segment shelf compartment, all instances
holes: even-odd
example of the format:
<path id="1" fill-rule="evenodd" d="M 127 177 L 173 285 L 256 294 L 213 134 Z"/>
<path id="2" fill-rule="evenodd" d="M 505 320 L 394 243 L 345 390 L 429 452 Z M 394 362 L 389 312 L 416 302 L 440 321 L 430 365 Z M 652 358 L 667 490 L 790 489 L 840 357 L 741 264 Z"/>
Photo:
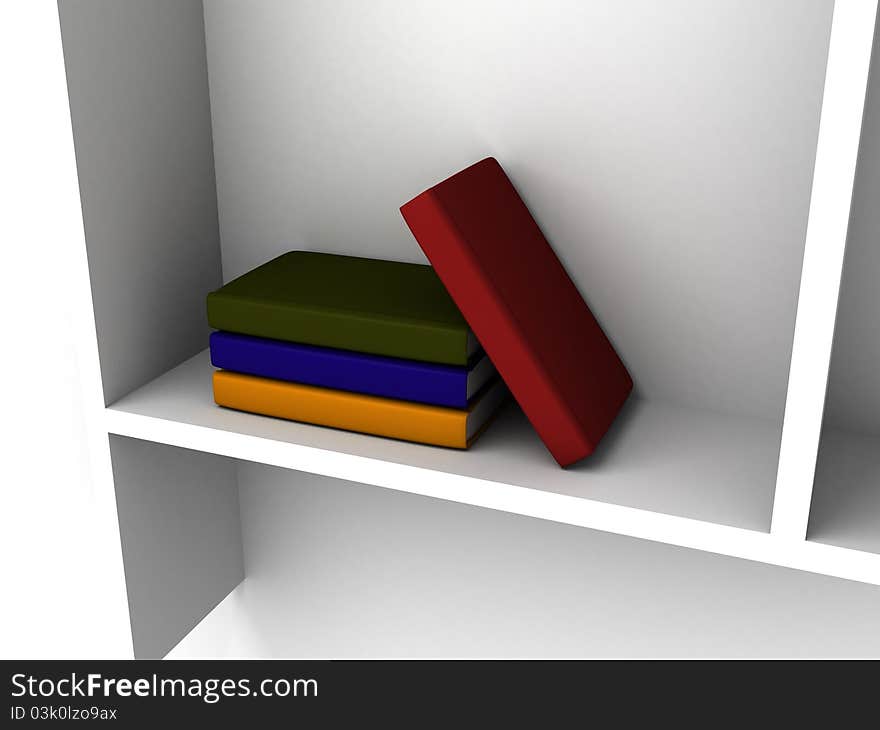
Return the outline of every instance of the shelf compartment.
<path id="1" fill-rule="evenodd" d="M 270 6 L 261 11 L 224 4 L 175 6 L 172 34 L 166 9 L 139 3 L 108 24 L 96 5 L 81 13 L 62 3 L 62 28 L 99 346 L 109 429 L 116 433 L 461 501 L 713 550 L 751 554 L 750 546 L 730 547 L 766 534 L 771 514 L 832 9 L 830 2 L 801 13 L 755 1 L 702 8 L 646 43 L 638 13 L 607 14 L 537 5 L 500 17 L 486 6 L 464 33 L 454 16 L 427 20 L 418 3 L 351 14 L 343 26 L 320 5 Z M 210 402 L 210 367 L 204 355 L 175 368 L 207 345 L 206 292 L 287 249 L 317 250 L 406 261 L 425 261 L 397 210 L 413 194 L 486 154 L 498 156 L 633 376 L 637 393 L 594 458 L 559 471 L 515 406 L 509 409 L 470 452 L 463 454 L 221 411 Z M 437 65 L 436 43 L 456 49 L 456 63 Z M 377 48 L 366 28 L 400 27 Z M 609 66 L 601 38 L 612 38 L 617 63 Z M 762 64 L 742 64 L 742 44 L 747 43 Z M 532 69 L 510 84 L 510 66 Z M 342 60 L 325 52 L 342 43 L 348 51 Z M 536 24 L 544 41 L 533 43 Z"/>
<path id="2" fill-rule="evenodd" d="M 880 647 L 878 624 L 880 589 L 595 531 L 564 527 L 533 519 L 250 463 L 237 464 L 246 579 L 171 651 L 170 658 L 238 657 L 503 656 L 718 656 L 869 655 Z M 830 604 L 849 606 L 846 622 L 827 622 Z"/>
<path id="3" fill-rule="evenodd" d="M 469 498 L 463 479 L 529 489 L 535 497 L 559 495 L 758 531 L 768 530 L 779 432 L 777 425 L 766 422 L 632 399 L 594 457 L 567 469 L 559 469 L 515 404 L 510 403 L 469 451 L 437 448 L 286 421 L 220 408 L 214 404 L 211 392 L 211 366 L 207 350 L 112 405 L 107 411 L 109 430 L 161 441 L 168 438 L 173 423 L 260 439 L 282 453 L 286 445 L 300 450 L 288 463 L 295 468 L 361 481 L 369 477 L 360 461 L 343 462 L 343 455 L 369 460 L 379 471 L 384 463 L 407 468 L 394 473 L 408 476 L 412 486 L 404 491 L 417 491 L 423 469 L 444 477 L 450 495 L 460 492 L 458 500 L 480 504 L 485 490 L 470 481 L 474 494 Z"/>

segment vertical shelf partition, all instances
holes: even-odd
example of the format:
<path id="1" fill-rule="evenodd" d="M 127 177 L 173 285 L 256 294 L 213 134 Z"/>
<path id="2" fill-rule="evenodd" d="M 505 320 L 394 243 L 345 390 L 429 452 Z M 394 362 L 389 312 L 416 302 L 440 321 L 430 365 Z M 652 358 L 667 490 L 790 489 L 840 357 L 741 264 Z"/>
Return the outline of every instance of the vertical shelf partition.
<path id="1" fill-rule="evenodd" d="M 880 53 L 874 52 L 846 252 L 823 425 L 814 485 L 808 536 L 809 540 L 880 554 L 880 286 L 880 212 L 876 203 L 880 197 Z"/>
<path id="2" fill-rule="evenodd" d="M 797 541 L 803 540 L 806 534 L 810 508 L 815 459 L 819 438 L 844 253 L 847 235 L 871 59 L 878 3 L 837 2 L 834 13 L 816 158 L 793 352 L 772 524 L 774 534 Z"/>

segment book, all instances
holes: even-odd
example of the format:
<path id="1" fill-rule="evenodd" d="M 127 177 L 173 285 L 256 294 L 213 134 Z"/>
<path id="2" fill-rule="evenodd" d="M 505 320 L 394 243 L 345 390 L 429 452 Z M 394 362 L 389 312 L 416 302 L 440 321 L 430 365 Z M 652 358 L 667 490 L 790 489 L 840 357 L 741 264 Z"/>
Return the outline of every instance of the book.
<path id="1" fill-rule="evenodd" d="M 488 157 L 429 189 L 400 207 L 405 221 L 511 391 L 550 452 L 561 466 L 570 465 L 593 452 L 634 387 L 629 373 L 498 162 Z"/>
<path id="2" fill-rule="evenodd" d="M 223 332 L 213 332 L 210 337 L 211 362 L 215 367 L 258 376 L 384 397 L 456 408 L 466 408 L 469 400 L 497 373 L 487 355 L 481 349 L 465 367 L 401 359 Z"/>
<path id="3" fill-rule="evenodd" d="M 207 297 L 208 321 L 213 328 L 236 333 L 400 358 L 464 366 L 480 346 L 441 282 L 430 266 L 305 251 L 293 251 L 282 255 L 227 284 Z"/>
<path id="4" fill-rule="evenodd" d="M 218 369 L 213 376 L 214 399 L 218 405 L 246 412 L 426 444 L 463 449 L 468 448 L 480 434 L 502 403 L 507 392 L 502 381 L 498 378 L 486 385 L 465 409 L 453 409 L 276 380 Z"/>

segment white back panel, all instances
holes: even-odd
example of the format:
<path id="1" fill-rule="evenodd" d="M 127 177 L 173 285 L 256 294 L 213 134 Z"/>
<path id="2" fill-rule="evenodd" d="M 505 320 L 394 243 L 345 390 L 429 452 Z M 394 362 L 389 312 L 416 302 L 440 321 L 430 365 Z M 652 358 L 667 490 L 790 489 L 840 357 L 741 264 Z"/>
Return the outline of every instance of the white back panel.
<path id="1" fill-rule="evenodd" d="M 224 274 L 229 279 L 287 249 L 307 248 L 423 262 L 424 257 L 400 218 L 398 207 L 424 188 L 485 155 L 495 155 L 506 168 L 565 265 L 631 369 L 639 392 L 646 397 L 780 418 L 784 402 L 832 7 L 830 0 L 791 3 L 786 0 L 511 2 L 506 0 L 254 1 L 216 0 L 206 4 L 205 15 Z"/>

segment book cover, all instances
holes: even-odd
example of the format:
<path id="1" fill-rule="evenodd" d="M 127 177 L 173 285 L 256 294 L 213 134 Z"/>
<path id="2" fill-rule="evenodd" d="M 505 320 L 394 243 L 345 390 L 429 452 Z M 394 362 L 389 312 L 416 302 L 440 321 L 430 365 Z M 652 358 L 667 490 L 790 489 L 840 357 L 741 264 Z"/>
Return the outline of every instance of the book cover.
<path id="1" fill-rule="evenodd" d="M 628 397 L 633 385 L 629 373 L 498 162 L 488 157 L 424 192 L 400 208 L 405 221 L 543 442 L 561 466 L 569 465 L 592 453 Z"/>
<path id="2" fill-rule="evenodd" d="M 210 338 L 211 361 L 215 367 L 258 376 L 396 399 L 457 408 L 466 408 L 470 399 L 495 375 L 495 369 L 483 351 L 477 352 L 466 367 L 423 362 L 287 342 L 225 332 L 213 332 Z"/>
<path id="3" fill-rule="evenodd" d="M 215 402 L 221 406 L 252 413 L 420 443 L 462 449 L 468 448 L 480 434 L 503 401 L 507 391 L 500 379 L 496 379 L 474 398 L 467 409 L 455 409 L 396 400 L 276 380 L 222 370 L 214 371 L 213 384 Z"/>
<path id="4" fill-rule="evenodd" d="M 282 255 L 227 284 L 207 297 L 208 321 L 213 328 L 241 334 L 401 358 L 463 366 L 479 347 L 465 320 L 431 266 L 304 251 L 293 251 Z"/>

